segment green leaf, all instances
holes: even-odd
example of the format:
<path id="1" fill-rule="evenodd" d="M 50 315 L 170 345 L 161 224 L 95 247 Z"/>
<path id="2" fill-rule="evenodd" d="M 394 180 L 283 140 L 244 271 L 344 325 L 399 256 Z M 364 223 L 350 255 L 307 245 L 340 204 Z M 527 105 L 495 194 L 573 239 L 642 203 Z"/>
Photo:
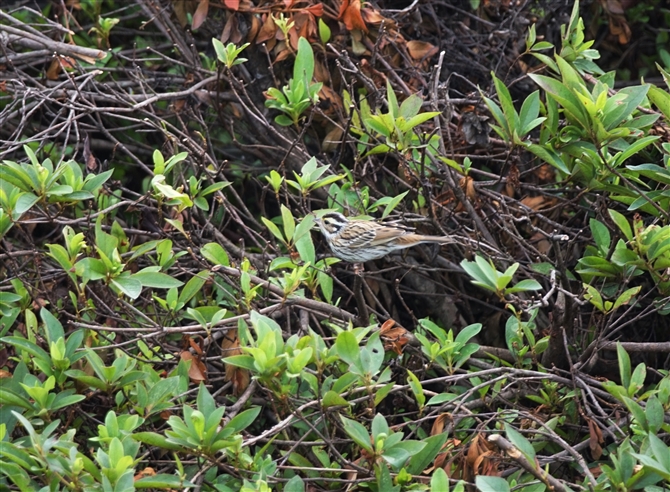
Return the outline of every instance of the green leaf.
<path id="1" fill-rule="evenodd" d="M 148 394 L 148 407 L 153 407 L 171 397 L 177 393 L 179 389 L 180 379 L 178 376 L 173 376 L 165 379 L 161 379 L 156 383 L 151 385 Z"/>
<path id="2" fill-rule="evenodd" d="M 350 331 L 342 331 L 337 337 L 335 347 L 340 358 L 351 365 L 357 365 L 360 361 L 360 349 L 355 335 Z"/>
<path id="3" fill-rule="evenodd" d="M 142 284 L 138 280 L 128 277 L 118 277 L 114 279 L 111 279 L 110 283 L 117 288 L 123 293 L 132 299 L 137 299 L 141 293 L 142 289 Z"/>
<path id="4" fill-rule="evenodd" d="M 527 149 L 541 159 L 550 164 L 565 174 L 570 176 L 571 172 L 563 160 L 561 156 L 552 149 L 547 148 L 537 144 L 524 144 Z"/>
<path id="5" fill-rule="evenodd" d="M 312 48 L 309 42 L 303 36 L 298 41 L 298 51 L 295 60 L 293 78 L 297 81 L 304 81 L 306 87 L 312 82 L 314 70 L 314 57 Z"/>
<path id="6" fill-rule="evenodd" d="M 547 119 L 543 117 L 538 118 L 540 105 L 539 91 L 535 91 L 531 95 L 527 97 L 522 106 L 519 117 L 519 137 L 522 138 L 537 126 Z"/>
<path id="7" fill-rule="evenodd" d="M 410 191 L 406 191 L 390 199 L 386 205 L 381 217 L 381 219 L 385 219 L 397 206 L 404 198 L 408 193 Z"/>
<path id="8" fill-rule="evenodd" d="M 453 393 L 441 393 L 434 396 L 429 400 L 427 404 L 428 406 L 441 404 L 445 402 L 452 401 L 458 397 L 458 395 Z"/>
<path id="9" fill-rule="evenodd" d="M 284 231 L 284 236 L 286 240 L 290 242 L 294 239 L 295 227 L 295 220 L 293 216 L 291 211 L 286 206 L 282 204 L 281 207 L 281 213 Z"/>
<path id="10" fill-rule="evenodd" d="M 32 193 L 22 193 L 17 200 L 14 208 L 14 212 L 18 214 L 22 214 L 34 206 L 40 198 Z"/>
<path id="11" fill-rule="evenodd" d="M 592 286 L 587 284 L 583 284 L 584 288 L 588 291 L 584 294 L 584 298 L 592 304 L 597 308 L 603 312 L 607 311 L 604 304 L 603 299 L 600 293 Z"/>
<path id="12" fill-rule="evenodd" d="M 529 462 L 534 463 L 535 461 L 535 450 L 531 444 L 524 436 L 511 426 L 505 422 L 504 426 L 506 435 L 509 440 L 526 458 Z"/>
<path id="13" fill-rule="evenodd" d="M 351 420 L 343 416 L 340 416 L 345 432 L 352 438 L 354 442 L 367 451 L 372 453 L 373 449 L 370 440 L 370 436 L 363 425 L 353 420 Z"/>
<path id="14" fill-rule="evenodd" d="M 519 117 L 514 106 L 511 95 L 503 82 L 495 76 L 496 75 L 492 72 L 492 77 L 505 118 L 504 126 L 510 134 L 515 131 L 519 134 L 520 130 Z"/>
<path id="15" fill-rule="evenodd" d="M 606 225 L 601 222 L 597 220 L 592 218 L 590 221 L 590 226 L 594 240 L 598 249 L 603 256 L 607 254 L 609 250 L 611 242 L 610 232 Z"/>
<path id="16" fill-rule="evenodd" d="M 249 355 L 235 355 L 233 356 L 226 357 L 222 360 L 227 364 L 247 369 L 251 371 L 257 372 L 253 357 Z"/>
<path id="17" fill-rule="evenodd" d="M 96 192 L 113 174 L 113 170 L 111 169 L 97 175 L 88 175 L 85 180 L 82 190 L 92 193 Z"/>
<path id="18" fill-rule="evenodd" d="M 46 362 L 51 363 L 51 358 L 49 354 L 40 347 L 33 342 L 28 340 L 21 337 L 10 336 L 1 338 L 0 337 L 0 342 L 7 343 L 16 347 Z"/>
<path id="19" fill-rule="evenodd" d="M 617 225 L 628 241 L 632 240 L 633 236 L 632 229 L 627 219 L 622 214 L 615 210 L 609 209 L 608 211 L 610 216 L 615 223 Z"/>
<path id="20" fill-rule="evenodd" d="M 3 387 L 0 393 L 0 404 L 4 406 L 15 406 L 23 408 L 27 410 L 33 410 L 33 404 L 29 400 L 7 388 Z"/>
<path id="21" fill-rule="evenodd" d="M 470 339 L 478 334 L 481 330 L 483 325 L 480 323 L 476 323 L 469 325 L 461 330 L 456 337 L 454 341 L 458 343 L 467 343 Z"/>
<path id="22" fill-rule="evenodd" d="M 634 141 L 631 145 L 627 147 L 625 151 L 619 153 L 615 156 L 614 163 L 614 167 L 617 167 L 621 165 L 630 157 L 636 154 L 652 143 L 661 137 L 655 136 L 648 136 Z"/>
<path id="23" fill-rule="evenodd" d="M 41 308 L 40 315 L 45 324 L 45 330 L 47 337 L 48 344 L 50 345 L 55 342 L 59 339 L 64 337 L 64 331 L 61 323 L 45 308 Z"/>
<path id="24" fill-rule="evenodd" d="M 389 111 L 388 115 L 389 115 L 391 121 L 395 120 L 399 115 L 399 107 L 395 93 L 389 79 L 387 79 L 387 98 Z"/>
<path id="25" fill-rule="evenodd" d="M 494 101 L 483 95 L 483 92 L 480 91 L 482 98 L 496 121 L 500 126 L 501 132 L 499 132 L 501 137 L 506 140 L 511 140 L 511 131 L 507 120 L 502 110 Z"/>
<path id="26" fill-rule="evenodd" d="M 657 434 L 660 430 L 664 422 L 664 409 L 656 395 L 652 395 L 647 402 L 645 410 L 645 414 L 649 427 L 650 434 Z"/>
<path id="27" fill-rule="evenodd" d="M 624 305 L 628 304 L 634 296 L 636 296 L 640 291 L 642 287 L 638 286 L 626 290 L 617 298 L 613 306 L 612 311 L 613 311 Z"/>
<path id="28" fill-rule="evenodd" d="M 583 106 L 579 99 L 561 82 L 552 78 L 546 76 L 534 74 L 530 74 L 529 77 L 543 89 L 564 108 L 567 113 L 575 120 L 579 122 L 582 128 L 590 128 L 588 115 L 584 111 Z"/>
<path id="29" fill-rule="evenodd" d="M 276 225 L 268 219 L 264 217 L 261 217 L 261 219 L 264 224 L 270 231 L 274 236 L 282 242 L 286 242 L 282 233 Z"/>
<path id="30" fill-rule="evenodd" d="M 373 440 L 377 440 L 381 434 L 385 434 L 387 438 L 389 437 L 392 432 L 390 430 L 387 422 L 383 415 L 377 413 L 372 421 L 371 427 L 371 431 Z"/>
<path id="31" fill-rule="evenodd" d="M 665 117 L 666 119 L 670 120 L 670 94 L 667 92 L 657 87 L 650 85 L 649 87 L 648 96 L 649 100 L 654 104 Z"/>
<path id="32" fill-rule="evenodd" d="M 323 408 L 329 408 L 335 406 L 350 406 L 351 404 L 345 399 L 337 393 L 335 391 L 329 390 L 324 395 L 322 399 L 322 404 Z"/>
<path id="33" fill-rule="evenodd" d="M 645 431 L 649 432 L 649 426 L 647 421 L 645 412 L 639 404 L 633 400 L 629 398 L 624 396 L 622 400 L 637 422 Z"/>
<path id="34" fill-rule="evenodd" d="M 622 88 L 617 94 L 608 100 L 603 111 L 602 123 L 606 130 L 611 130 L 628 118 L 644 100 L 647 95 L 650 85 L 640 85 Z"/>
<path id="35" fill-rule="evenodd" d="M 420 408 L 424 407 L 426 399 L 422 386 L 419 380 L 412 372 L 408 370 L 408 382 L 418 404 Z"/>
<path id="36" fill-rule="evenodd" d="M 433 471 L 431 478 L 430 485 L 430 491 L 449 491 L 449 480 L 447 475 L 443 468 L 439 467 Z"/>
<path id="37" fill-rule="evenodd" d="M 230 262 L 229 257 L 227 253 L 220 244 L 216 243 L 206 243 L 200 250 L 200 251 L 204 258 L 208 260 L 211 264 L 217 265 L 230 266 Z"/>
<path id="38" fill-rule="evenodd" d="M 466 273 L 476 281 L 476 285 L 478 285 L 494 292 L 496 291 L 496 282 L 490 280 L 490 278 L 484 270 L 479 262 L 471 262 L 466 260 L 462 260 L 460 265 Z M 490 269 L 487 264 L 484 268 Z"/>
<path id="39" fill-rule="evenodd" d="M 294 241 L 298 241 L 303 237 L 309 234 L 312 228 L 314 227 L 315 219 L 314 215 L 308 213 L 300 222 L 295 229 L 293 237 Z"/>
<path id="40" fill-rule="evenodd" d="M 475 477 L 475 482 L 478 492 L 510 492 L 510 487 L 506 480 L 499 477 L 479 475 Z"/>
<path id="41" fill-rule="evenodd" d="M 183 304 L 187 303 L 200 292 L 205 283 L 210 279 L 210 274 L 209 270 L 204 270 L 191 277 L 179 294 L 178 301 Z M 225 252 L 217 243 L 208 243 L 212 245 L 218 246 L 225 256 Z M 207 256 L 202 250 L 210 245 L 206 245 L 200 250 L 204 257 L 208 259 Z"/>
<path id="42" fill-rule="evenodd" d="M 176 451 L 183 451 L 183 447 L 180 445 L 169 441 L 164 435 L 153 432 L 139 432 L 132 435 L 134 440 L 153 446 L 160 448 L 165 449 Z"/>
<path id="43" fill-rule="evenodd" d="M 390 392 L 394 387 L 394 383 L 388 383 L 380 389 L 378 389 L 375 393 L 374 398 L 374 402 L 375 406 L 379 405 L 383 400 Z"/>
<path id="44" fill-rule="evenodd" d="M 178 280 L 167 274 L 159 272 L 144 271 L 140 271 L 131 275 L 130 278 L 137 280 L 141 283 L 142 287 L 161 288 L 167 289 L 179 287 L 183 285 L 182 281 Z"/>
<path id="45" fill-rule="evenodd" d="M 198 486 L 192 482 L 182 479 L 174 475 L 160 473 L 152 476 L 147 476 L 134 481 L 133 486 L 138 489 L 150 489 L 154 488 L 165 489 L 172 489 L 170 490 L 185 488 L 193 488 Z"/>
<path id="46" fill-rule="evenodd" d="M 327 24 L 324 22 L 322 18 L 319 18 L 318 25 L 319 36 L 321 41 L 324 45 L 330 40 L 331 36 L 331 31 Z"/>
<path id="47" fill-rule="evenodd" d="M 440 452 L 448 437 L 446 433 L 441 433 L 429 437 L 423 440 L 425 447 L 411 457 L 406 469 L 411 475 L 419 475 L 430 465 Z M 437 489 L 433 488 L 432 490 L 448 490 L 448 488 L 444 489 Z"/>
<path id="48" fill-rule="evenodd" d="M 617 340 L 617 352 L 620 374 L 622 385 L 626 388 L 630 387 L 631 379 L 631 367 L 630 358 L 628 354 L 625 349 L 621 345 Z"/>
<path id="49" fill-rule="evenodd" d="M 542 51 L 542 50 L 554 48 L 554 46 L 552 43 L 545 41 L 540 41 L 532 46 L 531 51 Z"/>
<path id="50" fill-rule="evenodd" d="M 538 281 L 531 279 L 526 279 L 516 283 L 512 288 L 505 289 L 505 293 L 512 293 L 530 291 L 543 290 L 541 285 Z"/>
<path id="51" fill-rule="evenodd" d="M 421 108 L 423 100 L 416 94 L 413 94 L 404 100 L 399 109 L 399 113 L 397 116 L 403 117 L 405 120 L 409 120 L 418 114 Z"/>
<path id="52" fill-rule="evenodd" d="M 275 121 L 278 125 L 286 127 L 290 126 L 294 124 L 294 121 L 285 115 L 281 114 L 275 117 Z"/>
<path id="53" fill-rule="evenodd" d="M 247 428 L 250 425 L 256 420 L 262 408 L 261 406 L 248 409 L 240 413 L 231 419 L 226 426 L 225 425 L 226 430 L 232 430 L 236 434 Z"/>

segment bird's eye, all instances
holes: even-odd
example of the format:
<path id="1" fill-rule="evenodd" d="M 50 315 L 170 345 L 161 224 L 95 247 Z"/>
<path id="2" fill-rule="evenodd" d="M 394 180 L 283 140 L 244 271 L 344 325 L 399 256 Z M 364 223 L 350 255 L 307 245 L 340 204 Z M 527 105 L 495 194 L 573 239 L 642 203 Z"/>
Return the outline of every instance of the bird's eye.
<path id="1" fill-rule="evenodd" d="M 337 231 L 338 230 L 338 226 L 337 222 L 330 218 L 326 218 L 325 220 L 324 218 L 324 226 L 327 231 L 331 233 L 333 233 Z"/>

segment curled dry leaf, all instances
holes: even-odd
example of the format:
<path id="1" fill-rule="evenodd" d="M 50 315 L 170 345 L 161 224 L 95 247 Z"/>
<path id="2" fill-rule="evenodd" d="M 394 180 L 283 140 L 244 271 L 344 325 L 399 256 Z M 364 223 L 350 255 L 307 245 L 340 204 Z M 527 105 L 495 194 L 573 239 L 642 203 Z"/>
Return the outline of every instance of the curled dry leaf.
<path id="1" fill-rule="evenodd" d="M 598 460 L 602 455 L 602 444 L 604 444 L 602 433 L 600 429 L 596 423 L 591 419 L 587 417 L 587 419 L 589 430 L 589 446 L 593 460 Z"/>
<path id="2" fill-rule="evenodd" d="M 305 8 L 304 11 L 308 12 L 315 17 L 319 18 L 323 16 L 324 14 L 324 8 L 323 3 L 319 3 Z"/>
<path id="3" fill-rule="evenodd" d="M 209 6 L 209 0 L 200 0 L 197 8 L 192 18 L 192 29 L 197 29 L 204 23 L 207 18 Z"/>
<path id="4" fill-rule="evenodd" d="M 343 130 L 339 126 L 335 126 L 327 133 L 322 142 L 322 152 L 333 152 L 338 148 L 342 141 Z"/>
<path id="5" fill-rule="evenodd" d="M 555 200 L 542 196 L 536 196 L 534 197 L 526 197 L 520 201 L 522 204 L 536 211 L 542 210 L 555 205 Z"/>
<path id="6" fill-rule="evenodd" d="M 303 11 L 296 13 L 293 17 L 295 24 L 294 30 L 296 31 L 298 38 L 303 37 L 308 40 L 316 38 L 317 34 L 317 25 L 316 20 L 313 15 Z"/>
<path id="7" fill-rule="evenodd" d="M 404 328 L 396 323 L 392 318 L 384 322 L 380 330 L 380 335 L 384 345 L 384 350 L 393 350 L 396 354 L 401 355 L 403 351 L 403 346 L 409 342 L 409 332 Z"/>
<path id="8" fill-rule="evenodd" d="M 47 79 L 52 80 L 57 80 L 61 71 L 61 65 L 57 57 L 54 57 L 51 62 L 49 67 L 46 72 Z"/>
<path id="9" fill-rule="evenodd" d="M 346 26 L 347 30 L 351 31 L 357 29 L 367 32 L 368 30 L 361 14 L 361 4 L 360 0 L 343 0 L 339 10 L 338 20 L 342 21 Z"/>
<path id="10" fill-rule="evenodd" d="M 206 381 L 207 377 L 206 375 L 207 371 L 205 364 L 201 361 L 199 355 L 194 355 L 189 351 L 186 350 L 181 352 L 180 357 L 183 360 L 188 361 L 190 360 L 191 362 L 188 373 L 189 377 L 193 383 L 198 384 L 203 381 Z"/>
<path id="11" fill-rule="evenodd" d="M 493 459 L 495 454 L 492 450 L 492 444 L 488 442 L 485 438 L 480 435 L 475 436 L 470 445 L 466 454 L 466 464 L 471 474 L 476 475 L 481 475 L 494 476 L 498 475 L 497 467 Z"/>
<path id="12" fill-rule="evenodd" d="M 224 0 L 224 5 L 229 9 L 237 11 L 240 7 L 240 0 Z"/>
<path id="13" fill-rule="evenodd" d="M 519 189 L 520 185 L 519 175 L 520 175 L 518 167 L 516 163 L 512 163 L 509 169 L 505 185 L 504 195 L 505 194 L 510 197 L 514 197 L 516 195 L 516 191 Z"/>
<path id="14" fill-rule="evenodd" d="M 250 381 L 250 375 L 248 370 L 229 364 L 225 364 L 225 380 L 233 383 L 233 394 L 237 396 L 241 395 L 249 385 Z M 227 331 L 221 343 L 222 349 L 222 354 L 224 358 L 236 355 L 240 355 L 243 353 L 240 347 L 239 339 L 237 329 Z"/>
<path id="15" fill-rule="evenodd" d="M 406 43 L 409 55 L 415 60 L 420 60 L 431 57 L 438 52 L 438 48 L 430 43 L 422 41 L 415 40 L 411 40 Z"/>
<path id="16" fill-rule="evenodd" d="M 541 253 L 546 255 L 550 252 L 552 245 L 550 241 L 546 237 L 542 232 L 537 232 L 530 237 L 530 243 L 534 245 L 537 250 Z"/>
<path id="17" fill-rule="evenodd" d="M 236 45 L 240 43 L 243 37 L 239 29 L 239 24 L 237 14 L 233 13 L 228 18 L 225 25 L 222 33 L 221 38 L 222 43 L 232 42 Z"/>
<path id="18" fill-rule="evenodd" d="M 435 420 L 431 429 L 430 435 L 432 436 L 440 434 L 444 431 L 445 426 L 447 422 L 453 421 L 452 415 L 449 413 L 441 413 Z"/>
<path id="19" fill-rule="evenodd" d="M 246 41 L 251 42 L 256 39 L 257 35 L 258 35 L 261 28 L 261 21 L 258 16 L 251 16 L 250 19 L 251 24 L 247 36 Z"/>
<path id="20" fill-rule="evenodd" d="M 137 473 L 134 477 L 135 482 L 136 481 L 143 478 L 147 477 L 151 477 L 156 475 L 156 473 L 154 469 L 150 467 L 147 467 Z"/>
<path id="21" fill-rule="evenodd" d="M 549 164 L 545 163 L 535 169 L 534 172 L 535 176 L 539 179 L 541 183 L 547 183 L 555 181 L 555 169 Z"/>
<path id="22" fill-rule="evenodd" d="M 475 188 L 474 181 L 471 176 L 466 176 L 460 179 L 459 185 L 465 193 L 468 199 L 474 202 L 477 197 L 476 189 Z"/>
<path id="23" fill-rule="evenodd" d="M 270 49 L 274 46 L 276 31 L 277 33 L 277 27 L 272 16 L 268 14 L 264 16 L 265 18 L 258 34 L 255 41 L 257 45 L 267 41 L 268 43 L 272 42 L 272 47 L 268 45 L 268 49 Z"/>
<path id="24" fill-rule="evenodd" d="M 378 25 L 385 21 L 385 28 L 389 27 L 388 23 L 393 21 L 384 17 L 378 10 L 369 7 L 365 7 L 361 9 L 361 15 L 366 25 Z"/>

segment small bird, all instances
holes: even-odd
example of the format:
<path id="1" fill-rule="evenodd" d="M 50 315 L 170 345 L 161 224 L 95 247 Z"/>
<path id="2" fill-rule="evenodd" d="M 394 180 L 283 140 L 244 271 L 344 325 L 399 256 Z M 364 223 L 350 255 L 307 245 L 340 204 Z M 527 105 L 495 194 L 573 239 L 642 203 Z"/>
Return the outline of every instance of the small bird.
<path id="1" fill-rule="evenodd" d="M 400 228 L 383 225 L 373 221 L 363 220 L 349 220 L 342 214 L 335 212 L 330 212 L 323 215 L 317 223 L 327 241 L 332 252 L 338 258 L 354 263 L 360 263 L 381 258 L 394 251 L 412 247 L 424 243 L 433 243 L 444 244 L 453 242 L 449 236 L 431 236 L 416 234 Z"/>

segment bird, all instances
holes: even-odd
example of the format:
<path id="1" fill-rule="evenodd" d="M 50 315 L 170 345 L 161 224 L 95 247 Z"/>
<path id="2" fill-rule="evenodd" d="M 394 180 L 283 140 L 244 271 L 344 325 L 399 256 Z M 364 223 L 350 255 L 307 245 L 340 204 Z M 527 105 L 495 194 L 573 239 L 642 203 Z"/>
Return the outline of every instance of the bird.
<path id="1" fill-rule="evenodd" d="M 401 228 L 385 225 L 369 220 L 349 220 L 343 214 L 335 212 L 328 212 L 318 219 L 317 223 L 333 254 L 340 259 L 357 264 L 381 258 L 394 251 L 409 248 L 424 243 L 446 244 L 454 241 L 448 236 L 432 236 L 416 234 L 412 232 Z"/>

